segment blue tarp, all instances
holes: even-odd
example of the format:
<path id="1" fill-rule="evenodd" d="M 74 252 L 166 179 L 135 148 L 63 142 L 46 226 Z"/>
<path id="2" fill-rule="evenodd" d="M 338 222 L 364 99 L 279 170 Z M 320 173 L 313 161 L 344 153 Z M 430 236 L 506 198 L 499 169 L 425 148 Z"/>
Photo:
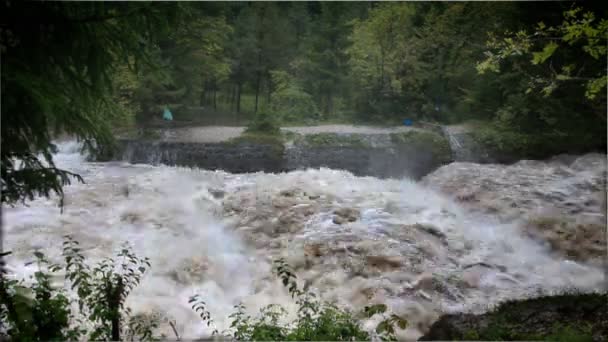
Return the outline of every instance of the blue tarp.
<path id="1" fill-rule="evenodd" d="M 407 126 L 411 126 L 412 124 L 412 120 L 410 119 L 405 119 L 403 122 L 404 125 Z"/>
<path id="2" fill-rule="evenodd" d="M 165 108 L 164 111 L 163 115 L 163 119 L 167 121 L 172 121 L 173 119 L 173 118 L 172 114 L 168 108 Z"/>

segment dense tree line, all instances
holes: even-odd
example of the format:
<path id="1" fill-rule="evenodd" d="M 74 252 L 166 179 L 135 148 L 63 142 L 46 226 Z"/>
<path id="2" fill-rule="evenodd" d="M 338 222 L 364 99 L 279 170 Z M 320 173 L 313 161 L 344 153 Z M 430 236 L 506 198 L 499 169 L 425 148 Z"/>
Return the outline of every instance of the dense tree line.
<path id="1" fill-rule="evenodd" d="M 169 45 L 159 45 L 157 53 L 166 64 L 168 78 L 162 78 L 146 72 L 147 83 L 140 86 L 134 100 L 141 123 L 158 117 L 163 105 L 168 104 L 175 110 L 178 119 L 189 120 L 211 117 L 230 123 L 242 123 L 261 111 L 268 112 L 282 124 L 305 124 L 323 122 L 359 122 L 395 124 L 406 118 L 442 123 L 457 123 L 469 120 L 482 122 L 478 133 L 480 141 L 505 152 L 540 158 L 553 153 L 582 151 L 605 148 L 606 101 L 606 9 L 599 5 L 563 2 L 544 3 L 541 8 L 535 3 L 477 3 L 287 2 L 243 3 L 195 4 L 192 16 L 175 28 Z M 546 142 L 557 140 L 563 144 L 551 145 Z"/>
<path id="2" fill-rule="evenodd" d="M 28 3 L 5 1 L 2 5 L 2 25 L 0 45 L 2 53 L 2 201 L 12 201 L 59 189 L 71 176 L 52 166 L 51 128 L 76 135 L 96 151 L 112 142 L 112 128 L 158 121 L 165 105 L 173 111 L 177 121 L 196 121 L 207 116 L 232 122 L 252 119 L 259 112 L 283 124 L 341 122 L 399 123 L 405 118 L 451 124 L 473 119 L 483 123 L 479 129 L 479 139 L 507 152 L 528 150 L 531 157 L 542 157 L 552 153 L 583 151 L 606 148 L 606 61 L 607 19 L 605 6 L 589 2 L 549 2 L 544 4 L 521 2 L 352 2 L 298 2 L 88 3 L 58 2 Z M 17 168 L 15 157 L 27 167 Z M 39 163 L 39 152 L 48 163 Z M 24 186 L 38 179 L 36 187 Z"/>
<path id="3" fill-rule="evenodd" d="M 245 116 L 263 109 L 273 111 L 289 120 L 354 120 L 384 122 L 409 117 L 456 123 L 465 119 L 491 119 L 500 111 L 524 101 L 529 110 L 539 110 L 553 100 L 562 100 L 559 91 L 570 91 L 569 85 L 586 78 L 574 75 L 581 70 L 594 77 L 604 72 L 606 39 L 605 10 L 590 8 L 588 4 L 547 3 L 539 11 L 538 4 L 518 3 L 356 3 L 322 2 L 253 3 L 196 4 L 190 20 L 182 21 L 169 40 L 171 44 L 159 45 L 158 51 L 170 71 L 169 80 L 157 82 L 161 87 L 155 95 L 159 106 L 168 101 L 176 107 L 205 107 L 220 114 L 241 113 Z M 537 25 L 556 28 L 568 20 L 580 20 L 581 30 L 596 29 L 595 37 L 582 37 L 568 40 L 564 32 L 551 31 L 561 43 L 559 51 L 540 63 L 531 54 L 543 51 L 548 40 L 541 39 L 527 50 L 513 53 L 513 59 L 502 58 L 500 74 L 484 73 L 488 68 L 487 56 L 497 47 L 493 40 L 502 41 L 517 33 L 536 34 Z M 576 92 L 570 96 L 578 109 L 581 104 L 591 116 L 605 113 L 605 93 L 598 87 L 593 99 Z M 567 72 L 571 73 L 561 89 L 549 80 L 551 73 L 564 78 Z M 586 39 L 595 39 L 596 54 L 585 53 Z M 151 106 L 150 97 L 143 97 L 142 105 Z M 605 86 L 605 79 L 598 79 L 594 86 Z M 545 87 L 530 87 L 531 82 L 538 85 L 546 81 Z M 542 104 L 531 103 L 542 94 Z M 571 62 L 578 64 L 576 71 L 569 69 Z"/>

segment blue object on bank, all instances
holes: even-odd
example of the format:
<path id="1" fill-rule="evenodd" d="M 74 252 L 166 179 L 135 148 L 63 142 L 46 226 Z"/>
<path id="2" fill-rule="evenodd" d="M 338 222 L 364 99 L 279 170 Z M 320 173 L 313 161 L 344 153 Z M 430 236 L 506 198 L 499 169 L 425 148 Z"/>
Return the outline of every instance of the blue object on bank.
<path id="1" fill-rule="evenodd" d="M 173 118 L 172 114 L 168 108 L 165 108 L 164 111 L 163 115 L 163 119 L 167 121 L 172 121 L 173 119 Z"/>
<path id="2" fill-rule="evenodd" d="M 412 126 L 412 121 L 411 119 L 407 119 L 403 121 L 403 124 L 406 126 Z"/>

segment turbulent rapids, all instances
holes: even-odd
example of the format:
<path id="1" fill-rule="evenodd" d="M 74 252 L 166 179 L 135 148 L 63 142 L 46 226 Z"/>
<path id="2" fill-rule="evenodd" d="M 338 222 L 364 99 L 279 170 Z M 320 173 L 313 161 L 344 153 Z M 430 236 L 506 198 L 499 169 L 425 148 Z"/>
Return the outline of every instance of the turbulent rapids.
<path id="1" fill-rule="evenodd" d="M 153 313 L 177 322 L 177 328 L 186 339 L 205 336 L 211 332 L 188 306 L 188 296 L 199 294 L 204 298 L 219 330 L 228 328 L 233 306 L 242 301 L 252 313 L 267 304 L 278 303 L 293 310 L 292 299 L 271 272 L 271 261 L 281 255 L 295 268 L 301 285 L 319 293 L 323 298 L 353 309 L 359 309 L 370 303 L 384 303 L 411 323 L 400 337 L 413 339 L 421 335 L 440 313 L 463 310 L 480 311 L 504 299 L 575 288 L 586 291 L 605 290 L 603 271 L 598 263 L 572 260 L 552 253 L 546 245 L 522 233 L 523 215 L 496 215 L 489 211 L 474 211 L 431 186 L 452 187 L 461 191 L 479 191 L 480 182 L 468 181 L 445 168 L 468 168 L 465 173 L 480 170 L 473 179 L 494 178 L 496 187 L 517 187 L 517 173 L 505 172 L 506 166 L 493 166 L 494 171 L 476 164 L 461 163 L 445 166 L 420 183 L 407 180 L 385 180 L 369 177 L 356 177 L 347 172 L 325 169 L 307 170 L 278 174 L 236 174 L 160 166 L 132 165 L 121 163 L 85 163 L 74 142 L 61 144 L 56 160 L 58 165 L 81 174 L 87 183 L 66 187 L 64 213 L 60 212 L 57 199 L 37 199 L 28 205 L 4 209 L 5 249 L 14 252 L 8 262 L 12 275 L 21 278 L 34 272 L 32 252 L 40 249 L 53 261 L 59 261 L 63 236 L 70 233 L 79 241 L 91 262 L 110 255 L 127 240 L 138 255 L 151 257 L 152 269 L 128 300 L 135 312 Z M 591 155 L 593 167 L 584 172 L 569 166 L 552 166 L 541 163 L 525 163 L 517 165 L 531 188 L 536 180 L 550 179 L 565 185 L 560 188 L 565 197 L 592 198 L 598 190 L 585 184 L 595 185 L 605 179 L 605 155 Z M 512 210 L 512 204 L 495 200 L 496 211 Z M 160 328 L 170 336 L 170 327 L 166 324 Z M 365 327 L 374 328 L 374 322 L 365 322 Z M 510 189 L 517 197 L 526 195 Z"/>

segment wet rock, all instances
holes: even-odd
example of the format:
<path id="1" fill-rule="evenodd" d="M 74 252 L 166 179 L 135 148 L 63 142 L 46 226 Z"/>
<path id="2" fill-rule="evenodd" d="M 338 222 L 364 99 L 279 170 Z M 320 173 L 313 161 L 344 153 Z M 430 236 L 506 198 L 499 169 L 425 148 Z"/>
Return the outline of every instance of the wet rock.
<path id="1" fill-rule="evenodd" d="M 460 283 L 466 286 L 464 287 L 471 288 L 477 288 L 480 286 L 481 278 L 481 274 L 478 270 L 474 269 L 470 269 L 468 270 L 463 272 L 461 277 L 462 283 Z"/>
<path id="2" fill-rule="evenodd" d="M 188 258 L 182 261 L 180 265 L 175 269 L 169 272 L 169 277 L 176 282 L 185 284 L 190 283 L 194 281 L 202 281 L 209 270 L 211 266 L 210 262 L 207 258 L 203 257 L 191 257 L 193 258 Z"/>
<path id="3" fill-rule="evenodd" d="M 295 200 L 293 198 L 289 197 L 276 197 L 272 199 L 272 206 L 278 209 L 282 209 L 287 208 L 296 204 Z"/>
<path id="4" fill-rule="evenodd" d="M 124 184 L 126 185 L 121 186 L 120 191 L 123 196 L 127 198 L 129 197 L 130 193 L 129 187 L 128 184 Z"/>
<path id="5" fill-rule="evenodd" d="M 360 213 L 358 210 L 350 208 L 341 208 L 334 211 L 334 213 L 333 222 L 340 225 L 346 223 L 351 222 L 355 222 L 356 220 L 360 218 Z"/>
<path id="6" fill-rule="evenodd" d="M 225 191 L 218 189 L 209 188 L 208 191 L 215 199 L 220 199 L 224 198 L 225 194 L 226 194 Z"/>
<path id="7" fill-rule="evenodd" d="M 121 221 L 130 223 L 132 224 L 141 221 L 141 216 L 139 213 L 133 212 L 126 212 L 122 214 L 121 215 Z"/>
<path id="8" fill-rule="evenodd" d="M 445 242 L 447 236 L 436 227 L 431 225 L 425 224 L 415 224 L 414 226 L 415 228 L 427 233 Z"/>
<path id="9" fill-rule="evenodd" d="M 397 256 L 366 256 L 366 262 L 369 266 L 383 270 L 390 270 L 397 269 L 403 266 L 403 261 L 401 257 Z"/>
<path id="10" fill-rule="evenodd" d="M 476 267 L 483 267 L 491 269 L 496 269 L 500 271 L 501 272 L 506 272 L 506 267 L 501 265 L 493 265 L 483 262 L 477 262 L 479 263 L 475 263 L 463 266 L 463 269 L 468 269 Z"/>
<path id="11" fill-rule="evenodd" d="M 527 235 L 533 238 L 547 243 L 553 251 L 575 260 L 584 261 L 595 259 L 600 259 L 606 257 L 606 230 L 605 225 L 590 223 L 577 223 L 562 218 L 544 217 L 530 220 L 524 227 L 524 230 Z"/>
<path id="12" fill-rule="evenodd" d="M 334 216 L 332 220 L 333 223 L 339 225 L 341 225 L 347 223 L 347 220 L 345 218 L 337 216 Z"/>
<path id="13" fill-rule="evenodd" d="M 294 189 L 290 189 L 288 190 L 284 190 L 279 193 L 280 196 L 287 197 L 295 197 L 297 192 L 298 191 Z"/>
<path id="14" fill-rule="evenodd" d="M 321 257 L 324 253 L 324 247 L 322 244 L 318 243 L 310 243 L 304 245 L 304 249 L 305 255 L 313 257 Z"/>
<path id="15" fill-rule="evenodd" d="M 420 275 L 419 275 L 417 279 L 415 280 L 413 284 L 413 288 L 419 290 L 432 290 L 433 286 L 434 278 L 432 274 L 427 272 L 424 273 Z"/>
<path id="16" fill-rule="evenodd" d="M 470 192 L 468 193 L 461 194 L 456 196 L 456 199 L 460 202 L 469 202 L 476 201 L 475 194 Z"/>

